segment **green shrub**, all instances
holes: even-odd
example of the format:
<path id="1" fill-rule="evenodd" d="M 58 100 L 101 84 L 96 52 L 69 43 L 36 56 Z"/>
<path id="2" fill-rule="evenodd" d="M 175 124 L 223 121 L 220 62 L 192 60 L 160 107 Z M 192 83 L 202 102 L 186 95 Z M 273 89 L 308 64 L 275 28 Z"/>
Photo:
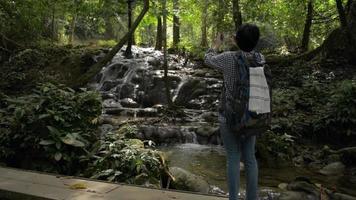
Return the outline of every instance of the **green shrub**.
<path id="1" fill-rule="evenodd" d="M 121 135 L 126 138 L 135 138 L 137 134 L 136 134 L 138 131 L 138 127 L 136 125 L 132 125 L 128 123 L 120 127 L 118 131 L 116 132 L 120 135 Z"/>
<path id="2" fill-rule="evenodd" d="M 348 80 L 338 83 L 321 81 L 311 78 L 303 82 L 303 87 L 291 87 L 288 89 L 277 89 L 273 91 L 273 111 L 272 130 L 281 133 L 289 133 L 300 138 L 304 137 L 311 138 L 320 142 L 343 143 L 351 143 L 350 137 L 348 137 L 356 134 L 353 128 L 356 124 L 356 87 L 355 81 Z"/>
<path id="3" fill-rule="evenodd" d="M 329 95 L 329 100 L 325 107 L 322 111 L 320 116 L 317 120 L 315 124 L 315 131 L 320 132 L 324 132 L 331 140 L 335 139 L 339 139 L 343 136 L 356 136 L 355 128 L 356 126 L 356 82 L 353 80 L 347 80 L 340 83 L 337 88 L 331 91 Z M 346 141 L 348 140 L 346 137 Z"/>
<path id="4" fill-rule="evenodd" d="M 284 134 L 276 133 L 272 131 L 268 131 L 260 137 L 259 138 L 257 142 L 257 156 L 258 154 L 260 160 L 265 164 L 270 167 L 280 167 L 286 165 L 290 165 L 291 163 L 291 156 L 292 158 L 294 152 L 292 147 L 294 143 L 294 137 L 285 133 Z"/>
<path id="5" fill-rule="evenodd" d="M 120 182 L 125 182 L 133 184 L 152 184 L 157 186 L 159 184 L 162 172 L 164 172 L 165 166 L 163 159 L 158 151 L 147 149 L 144 148 L 143 142 L 137 139 L 125 139 L 125 134 L 113 133 L 108 133 L 102 138 L 100 143 L 97 143 L 97 148 L 93 151 L 93 155 L 90 159 L 90 166 L 87 173 L 91 174 L 91 178 L 94 178 L 104 180 Z"/>
<path id="6" fill-rule="evenodd" d="M 35 89 L 32 94 L 16 98 L 5 98 L 5 104 L 1 112 L 6 117 L 1 120 L 3 127 L 1 134 L 0 141 L 0 158 L 18 166 L 23 160 L 48 161 L 52 167 L 48 169 L 43 166 L 39 166 L 39 170 L 54 171 L 70 174 L 81 168 L 77 165 L 79 162 L 79 157 L 87 154 L 87 151 L 98 137 L 96 133 L 97 125 L 93 123 L 97 117 L 101 114 L 101 101 L 99 96 L 96 92 L 84 91 L 76 92 L 71 89 L 51 84 L 42 84 Z M 36 166 L 27 166 L 31 168 Z M 31 164 L 35 165 L 35 161 Z"/>

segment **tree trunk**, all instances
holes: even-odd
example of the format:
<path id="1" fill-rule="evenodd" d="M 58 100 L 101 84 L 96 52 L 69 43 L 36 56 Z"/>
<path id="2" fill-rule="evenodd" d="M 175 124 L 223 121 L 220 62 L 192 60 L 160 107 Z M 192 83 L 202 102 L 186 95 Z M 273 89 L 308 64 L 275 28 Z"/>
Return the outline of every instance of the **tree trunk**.
<path id="1" fill-rule="evenodd" d="M 179 9 L 179 0 L 173 0 L 173 8 L 174 12 L 173 21 L 173 47 L 176 51 L 178 48 L 178 47 L 180 40 L 180 26 Z"/>
<path id="2" fill-rule="evenodd" d="M 224 27 L 224 22 L 225 14 L 224 7 L 225 9 L 225 4 L 224 0 L 218 0 L 217 17 L 216 24 L 217 22 L 216 26 L 217 32 L 222 32 Z"/>
<path id="3" fill-rule="evenodd" d="M 162 18 L 161 16 L 157 16 L 157 26 L 156 41 L 155 50 L 162 50 Z"/>
<path id="4" fill-rule="evenodd" d="M 167 7 L 166 9 L 167 4 L 167 0 L 163 0 L 162 2 L 163 12 L 163 42 L 164 60 L 163 66 L 164 68 L 164 78 L 166 90 L 166 95 L 168 106 L 170 107 L 172 106 L 172 102 L 171 98 L 169 82 L 168 75 L 168 60 L 167 55 L 168 57 L 167 42 Z"/>
<path id="5" fill-rule="evenodd" d="M 348 0 L 347 4 L 346 5 L 346 14 L 348 15 L 350 13 L 351 5 L 353 0 Z"/>
<path id="6" fill-rule="evenodd" d="M 201 45 L 202 47 L 206 47 L 208 46 L 207 33 L 207 26 L 208 10 L 208 0 L 202 0 L 203 2 L 202 12 L 201 19 L 202 23 L 201 28 Z"/>
<path id="7" fill-rule="evenodd" d="M 51 30 L 52 34 L 52 41 L 53 41 L 57 40 L 55 28 L 55 10 L 56 12 L 55 7 L 55 5 L 52 5 L 52 22 L 51 26 L 52 25 L 51 29 L 52 31 Z"/>
<path id="8" fill-rule="evenodd" d="M 337 9 L 339 14 L 339 18 L 341 26 L 344 28 L 348 26 L 347 23 L 346 14 L 344 8 L 342 4 L 342 0 L 336 0 Z"/>
<path id="9" fill-rule="evenodd" d="M 127 47 L 125 51 L 125 54 L 124 54 L 126 58 L 131 58 L 133 57 L 132 53 L 132 49 L 133 39 L 134 31 L 129 37 Z M 132 26 L 132 6 L 133 0 L 127 0 L 128 8 L 128 29 L 130 30 Z"/>
<path id="10" fill-rule="evenodd" d="M 354 0 L 349 0 L 351 1 L 348 14 L 348 20 L 350 28 L 350 32 L 353 33 L 353 38 L 356 39 L 356 1 Z"/>
<path id="11" fill-rule="evenodd" d="M 348 56 L 353 57 L 354 57 L 353 53 L 356 52 L 356 39 L 355 35 L 356 33 L 351 31 L 352 27 L 354 31 L 355 29 L 355 24 L 352 24 L 356 19 L 355 20 L 356 8 L 355 10 L 356 5 L 355 1 L 349 2 L 351 7 L 350 8 L 349 17 L 350 23 L 348 23 L 348 20 L 341 0 L 336 0 L 337 9 L 339 14 L 340 23 L 342 28 L 345 32 L 349 43 L 349 47 L 351 50 L 351 55 Z"/>
<path id="12" fill-rule="evenodd" d="M 69 43 L 72 44 L 73 44 L 75 33 L 75 29 L 77 17 L 77 13 L 75 13 L 72 20 L 71 25 L 71 33 L 69 39 Z"/>
<path id="13" fill-rule="evenodd" d="M 144 0 L 144 6 L 140 14 L 134 22 L 130 30 L 124 36 L 115 47 L 113 47 L 109 53 L 97 63 L 90 67 L 90 69 L 77 81 L 76 82 L 76 86 L 79 87 L 84 85 L 85 84 L 98 73 L 99 73 L 102 68 L 110 62 L 117 53 L 124 45 L 128 41 L 132 34 L 133 34 L 140 23 L 149 9 L 149 5 L 150 0 Z"/>
<path id="14" fill-rule="evenodd" d="M 338 59 L 343 58 L 347 59 L 351 64 L 356 64 L 356 57 L 355 59 L 356 51 L 355 45 L 356 43 L 356 1 L 352 0 L 350 3 L 350 7 L 347 16 L 346 14 L 341 1 L 340 0 L 336 0 L 338 10 L 339 14 L 341 27 L 333 31 L 327 38 L 322 45 L 323 51 L 323 57 L 328 58 Z"/>
<path id="15" fill-rule="evenodd" d="M 241 13 L 239 0 L 232 0 L 233 8 L 233 18 L 235 26 L 235 30 L 237 30 L 242 24 L 242 13 Z"/>
<path id="16" fill-rule="evenodd" d="M 305 24 L 302 40 L 301 48 L 301 52 L 304 53 L 304 52 L 308 51 L 309 47 L 310 36 L 312 24 L 313 16 L 313 4 L 312 0 L 309 0 L 307 8 L 307 12 Z"/>

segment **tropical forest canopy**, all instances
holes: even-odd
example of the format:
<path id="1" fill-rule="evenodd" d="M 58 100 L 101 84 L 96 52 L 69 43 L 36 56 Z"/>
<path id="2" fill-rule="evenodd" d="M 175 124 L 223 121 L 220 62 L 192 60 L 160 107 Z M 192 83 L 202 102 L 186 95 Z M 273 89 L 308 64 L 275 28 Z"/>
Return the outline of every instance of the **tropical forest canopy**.
<path id="1" fill-rule="evenodd" d="M 241 23 L 255 23 L 261 27 L 264 46 L 268 46 L 272 50 L 297 52 L 302 47 L 303 36 L 308 38 L 310 48 L 316 48 L 321 44 L 332 30 L 339 26 L 337 6 L 335 0 L 275 0 L 271 1 L 259 0 L 167 0 L 152 0 L 150 8 L 135 33 L 134 42 L 139 45 L 156 46 L 157 31 L 161 23 L 162 14 L 167 13 L 168 46 L 172 47 L 179 44 L 179 46 L 189 50 L 207 46 L 217 32 L 232 34 Z M 128 2 L 132 3 L 133 18 L 137 17 L 143 6 L 143 1 L 138 0 L 79 0 L 2 0 L 0 8 L 1 34 L 14 41 L 29 44 L 43 40 L 52 41 L 63 44 L 80 44 L 84 42 L 100 40 L 100 43 L 113 44 L 122 37 L 128 30 Z M 311 20 L 309 29 L 305 32 L 307 22 Z M 166 12 L 162 7 L 166 1 Z M 348 2 L 344 1 L 345 7 Z"/>

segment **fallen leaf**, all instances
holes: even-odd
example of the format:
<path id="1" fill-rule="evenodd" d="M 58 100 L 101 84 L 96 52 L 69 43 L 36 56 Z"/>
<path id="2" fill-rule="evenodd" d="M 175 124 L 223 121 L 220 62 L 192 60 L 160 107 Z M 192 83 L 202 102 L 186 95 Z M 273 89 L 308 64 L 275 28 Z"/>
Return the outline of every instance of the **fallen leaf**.
<path id="1" fill-rule="evenodd" d="M 87 185 L 83 183 L 77 183 L 72 185 L 71 184 L 70 189 L 78 190 L 79 189 L 87 189 Z"/>

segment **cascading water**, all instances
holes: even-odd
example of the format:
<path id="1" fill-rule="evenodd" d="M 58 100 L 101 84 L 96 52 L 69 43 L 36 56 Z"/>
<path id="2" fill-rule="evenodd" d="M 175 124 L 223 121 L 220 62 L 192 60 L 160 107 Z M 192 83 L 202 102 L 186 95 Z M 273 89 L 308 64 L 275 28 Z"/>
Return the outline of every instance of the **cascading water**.
<path id="1" fill-rule="evenodd" d="M 159 145 L 183 145 L 182 147 L 193 145 L 195 148 L 206 147 L 199 144 L 219 144 L 220 140 L 213 121 L 207 120 L 209 113 L 216 110 L 210 103 L 216 101 L 216 94 L 210 95 L 207 90 L 215 85 L 220 83 L 219 80 L 209 76 L 212 72 L 202 72 L 200 77 L 195 75 L 200 69 L 193 69 L 191 64 L 184 68 L 182 60 L 172 55 L 169 60 L 169 79 L 172 90 L 173 101 L 179 100 L 183 107 L 185 118 L 175 118 L 173 123 L 166 123 L 150 124 L 149 119 L 160 118 L 159 108 L 158 104 L 165 104 L 165 85 L 161 63 L 162 59 L 162 53 L 151 48 L 136 48 L 132 48 L 135 59 L 127 59 L 122 56 L 120 52 L 116 55 L 110 64 L 103 68 L 95 84 L 97 90 L 102 93 L 104 100 L 104 109 L 107 117 L 113 117 L 140 118 L 144 119 L 143 123 L 139 125 L 139 133 L 138 138 L 145 140 L 152 140 Z M 193 103 L 196 102 L 203 102 L 206 104 L 198 105 Z M 202 132 L 200 127 L 206 127 Z M 189 157 L 189 152 L 184 151 L 187 155 Z"/>

